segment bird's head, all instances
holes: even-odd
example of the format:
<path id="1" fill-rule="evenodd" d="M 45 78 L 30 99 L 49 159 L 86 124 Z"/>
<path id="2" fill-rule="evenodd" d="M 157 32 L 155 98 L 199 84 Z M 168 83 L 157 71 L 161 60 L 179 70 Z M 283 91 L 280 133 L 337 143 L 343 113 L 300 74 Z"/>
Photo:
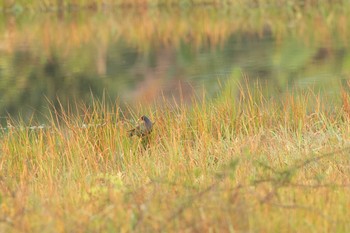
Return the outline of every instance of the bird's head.
<path id="1" fill-rule="evenodd" d="M 139 119 L 142 121 L 147 123 L 148 124 L 152 124 L 152 123 L 148 117 L 144 115 Z"/>

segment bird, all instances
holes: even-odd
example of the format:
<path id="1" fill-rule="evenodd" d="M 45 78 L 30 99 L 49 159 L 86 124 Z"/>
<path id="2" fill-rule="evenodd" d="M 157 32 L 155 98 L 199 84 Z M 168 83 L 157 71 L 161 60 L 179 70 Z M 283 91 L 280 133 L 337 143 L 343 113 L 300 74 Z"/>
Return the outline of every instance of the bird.
<path id="1" fill-rule="evenodd" d="M 139 137 L 143 137 L 148 135 L 152 132 L 153 124 L 150 119 L 146 116 L 142 115 L 144 116 L 141 116 L 139 125 L 132 129 L 127 132 L 129 132 L 129 136 L 131 137 L 135 135 Z"/>

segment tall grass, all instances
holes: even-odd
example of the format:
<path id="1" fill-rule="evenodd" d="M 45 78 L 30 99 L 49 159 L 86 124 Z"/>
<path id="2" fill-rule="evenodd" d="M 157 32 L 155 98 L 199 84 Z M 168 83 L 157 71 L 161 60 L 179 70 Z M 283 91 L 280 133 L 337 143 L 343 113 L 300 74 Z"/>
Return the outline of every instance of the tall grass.
<path id="1" fill-rule="evenodd" d="M 135 46 L 141 51 L 148 51 L 154 46 L 164 45 L 170 47 L 177 47 L 184 43 L 191 43 L 195 49 L 208 45 L 213 46 L 222 45 L 234 34 L 242 35 L 261 36 L 270 33 L 278 41 L 292 37 L 309 44 L 320 43 L 324 46 L 335 43 L 347 47 L 349 35 L 349 4 L 345 2 L 336 4 L 321 4 L 317 7 L 308 6 L 304 8 L 299 6 L 277 7 L 268 7 L 264 6 L 252 8 L 249 4 L 238 4 L 224 10 L 213 7 L 203 8 L 199 7 L 186 10 L 176 7 L 168 9 L 159 8 L 149 9 L 131 8 L 100 11 L 70 11 L 60 14 L 56 14 L 51 11 L 47 14 L 31 14 L 27 12 L 18 15 L 12 14 L 4 14 L 0 24 L 0 33 L 3 37 L 3 50 L 9 52 L 13 52 L 19 44 L 25 44 L 29 47 L 38 47 L 47 53 L 55 48 L 65 54 L 88 43 L 95 43 L 94 47 L 98 45 L 103 49 L 110 43 L 122 39 L 126 41 L 129 46 Z"/>
<path id="2" fill-rule="evenodd" d="M 350 231 L 349 160 L 350 141 L 349 94 L 344 91 L 338 101 L 323 100 L 311 91 L 301 93 L 293 92 L 278 98 L 264 96 L 258 86 L 252 90 L 243 85 L 237 93 L 231 84 L 226 84 L 218 98 L 211 100 L 198 98 L 191 106 L 166 102 L 149 107 L 142 106 L 124 111 L 116 104 L 111 105 L 103 101 L 95 101 L 94 105 L 89 107 L 77 104 L 77 111 L 51 110 L 48 126 L 42 129 L 33 130 L 18 122 L 11 122 L 15 127 L 2 131 L 0 145 L 0 232 L 9 232 L 186 232 L 346 232 Z M 127 130 L 131 128 L 134 118 L 145 113 L 155 122 L 153 133 L 145 145 L 141 139 L 128 137 Z"/>
<path id="3" fill-rule="evenodd" d="M 344 0 L 330 1 L 324 1 L 312 0 L 300 2 L 292 2 L 284 0 L 261 0 L 257 1 L 247 0 L 179 0 L 44 0 L 40 1 L 30 0 L 4 0 L 0 2 L 0 7 L 5 9 L 10 8 L 23 8 L 40 10 L 55 9 L 88 8 L 93 9 L 111 7 L 155 7 L 162 6 L 160 7 L 179 6 L 183 7 L 196 6 L 224 6 L 245 7 L 249 8 L 256 7 L 264 7 L 273 5 L 280 7 L 284 6 L 293 7 L 312 7 L 320 5 L 327 6 L 334 4 L 344 3 Z"/>

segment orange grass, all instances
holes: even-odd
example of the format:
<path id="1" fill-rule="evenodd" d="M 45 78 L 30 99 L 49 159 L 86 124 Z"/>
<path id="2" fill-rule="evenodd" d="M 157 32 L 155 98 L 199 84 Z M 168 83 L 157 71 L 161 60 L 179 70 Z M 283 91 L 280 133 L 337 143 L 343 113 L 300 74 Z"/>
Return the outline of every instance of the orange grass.
<path id="1" fill-rule="evenodd" d="M 196 7 L 188 9 L 179 7 L 165 8 L 108 8 L 103 11 L 79 11 L 67 12 L 60 14 L 50 11 L 46 13 L 37 12 L 33 14 L 26 12 L 19 16 L 8 14 L 4 15 L 0 25 L 0 35 L 2 40 L 1 49 L 12 54 L 19 44 L 21 49 L 32 48 L 41 48 L 47 55 L 56 50 L 68 55 L 72 50 L 77 49 L 86 44 L 94 44 L 102 55 L 108 45 L 119 40 L 127 41 L 128 46 L 137 48 L 141 51 L 146 52 L 159 45 L 178 48 L 183 43 L 190 43 L 194 49 L 199 49 L 204 46 L 222 46 L 233 35 L 262 36 L 271 34 L 279 43 L 284 39 L 293 37 L 308 44 L 318 44 L 329 47 L 330 44 L 337 44 L 347 47 L 349 38 L 349 4 L 345 2 L 326 4 L 320 4 L 309 2 L 303 7 L 297 4 L 288 6 L 279 5 L 278 1 L 260 1 L 261 7 L 253 7 L 247 3 L 232 3 L 226 10 L 214 7 Z"/>
<path id="2" fill-rule="evenodd" d="M 211 232 L 346 232 L 350 231 L 349 161 L 350 139 L 350 120 L 348 112 L 348 94 L 342 94 L 342 101 L 323 100 L 311 91 L 300 93 L 292 92 L 277 98 L 264 96 L 258 86 L 252 90 L 243 86 L 237 90 L 236 85 L 227 83 L 218 97 L 212 100 L 195 100 L 191 107 L 181 104 L 164 103 L 122 111 L 118 105 L 96 100 L 91 108 L 78 104 L 76 108 L 82 115 L 60 109 L 53 109 L 48 117 L 50 123 L 43 129 L 32 130 L 20 122 L 11 122 L 16 127 L 6 129 L 1 133 L 0 150 L 0 232 L 9 232 Z M 128 138 L 127 130 L 132 126 L 133 118 L 145 114 L 155 121 L 154 131 L 148 143 L 136 138 Z"/>

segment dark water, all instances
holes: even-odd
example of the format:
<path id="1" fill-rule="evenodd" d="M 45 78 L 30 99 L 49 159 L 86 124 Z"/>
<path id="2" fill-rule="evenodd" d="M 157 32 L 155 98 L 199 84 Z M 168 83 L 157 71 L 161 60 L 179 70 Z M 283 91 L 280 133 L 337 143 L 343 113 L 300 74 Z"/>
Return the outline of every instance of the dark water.
<path id="1" fill-rule="evenodd" d="M 92 96 L 99 99 L 105 94 L 109 99 L 131 104 L 138 103 L 151 104 L 159 98 L 182 99 L 189 102 L 198 90 L 206 90 L 209 96 L 214 96 L 219 90 L 219 84 L 234 80 L 238 82 L 246 80 L 251 83 L 257 80 L 266 84 L 266 88 L 271 92 L 281 93 L 294 88 L 316 88 L 327 94 L 337 93 L 350 74 L 350 58 L 346 35 L 331 24 L 339 22 L 337 17 L 329 24 L 318 23 L 319 28 L 308 21 L 298 26 L 308 25 L 303 34 L 294 27 L 289 27 L 283 32 L 276 32 L 279 27 L 273 24 L 264 22 L 264 15 L 246 24 L 246 19 L 251 14 L 238 16 L 231 12 L 215 9 L 197 9 L 184 11 L 176 9 L 164 11 L 134 11 L 124 10 L 116 12 L 89 12 L 23 13 L 19 15 L 3 14 L 1 18 L 0 33 L 0 115 L 2 120 L 9 115 L 15 117 L 20 116 L 28 120 L 32 115 L 44 115 L 47 110 L 48 102 L 58 106 L 58 98 L 65 107 L 67 103 L 77 101 L 89 104 Z"/>

